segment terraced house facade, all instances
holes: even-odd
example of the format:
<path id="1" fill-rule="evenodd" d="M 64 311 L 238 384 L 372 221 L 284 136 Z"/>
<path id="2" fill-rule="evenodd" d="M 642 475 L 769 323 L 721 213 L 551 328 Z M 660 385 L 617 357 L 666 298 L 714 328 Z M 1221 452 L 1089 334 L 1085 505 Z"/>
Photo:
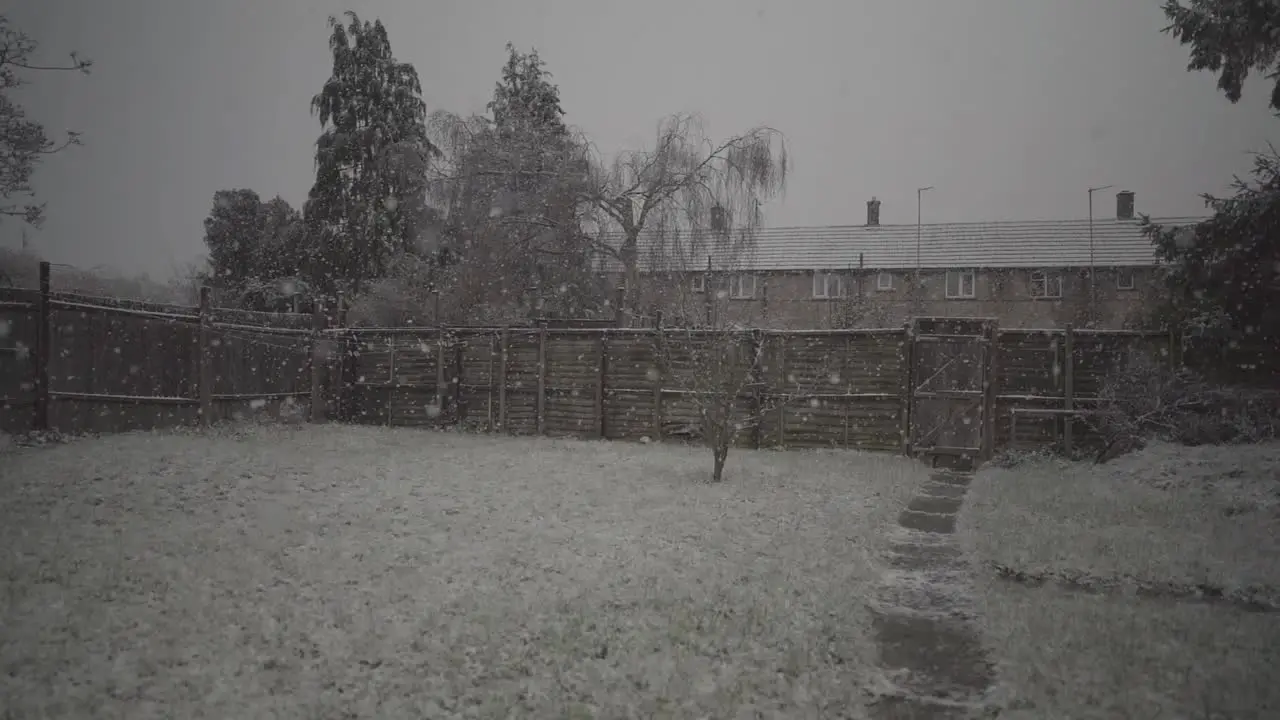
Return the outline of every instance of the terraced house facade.
<path id="1" fill-rule="evenodd" d="M 997 318 L 1003 328 L 1059 328 L 1069 324 L 1106 329 L 1130 327 L 1156 290 L 1158 262 L 1152 245 L 1135 214 L 1133 193 L 1118 193 L 1116 214 L 1090 220 L 880 225 L 880 202 L 867 202 L 867 223 L 857 226 L 771 228 L 758 230 L 750 250 L 730 259 L 725 252 L 709 251 L 705 269 L 673 271 L 652 259 L 642 261 L 638 305 L 651 315 L 661 310 L 667 324 L 702 323 L 713 317 L 749 326 L 782 329 L 819 329 L 899 326 L 913 316 Z M 1157 224 L 1191 226 L 1203 218 L 1152 218 Z"/>

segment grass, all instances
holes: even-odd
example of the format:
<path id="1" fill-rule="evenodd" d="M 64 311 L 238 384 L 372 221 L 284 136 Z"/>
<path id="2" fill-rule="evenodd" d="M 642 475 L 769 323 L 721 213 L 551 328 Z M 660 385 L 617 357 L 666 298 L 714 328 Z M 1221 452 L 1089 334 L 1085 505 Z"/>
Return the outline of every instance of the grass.
<path id="1" fill-rule="evenodd" d="M 835 452 L 734 452 L 724 484 L 705 484 L 711 454 L 698 448 L 470 436 L 458 434 L 332 426 L 252 429 L 220 434 L 131 434 L 0 453 L 0 638 L 0 717 L 611 717 L 820 717 L 855 711 L 874 669 L 864 598 L 879 575 L 873 561 L 884 531 L 925 472 L 902 458 Z"/>
<path id="2" fill-rule="evenodd" d="M 1273 670 L 1280 662 L 1280 614 L 1248 612 L 1228 604 L 1202 604 L 1121 593 L 1089 594 L 1069 591 L 1053 583 L 1036 589 L 998 578 L 987 566 L 993 563 L 1023 572 L 1081 578 L 1102 584 L 1118 578 L 1134 583 L 1213 586 L 1275 601 L 1280 583 L 1280 444 L 1187 448 L 1160 443 L 1102 466 L 1044 459 L 1014 467 L 983 470 L 974 480 L 957 528 L 963 543 L 977 556 L 979 615 L 999 666 L 1007 717 L 1038 718 L 1262 718 L 1280 715 L 1280 690 Z"/>

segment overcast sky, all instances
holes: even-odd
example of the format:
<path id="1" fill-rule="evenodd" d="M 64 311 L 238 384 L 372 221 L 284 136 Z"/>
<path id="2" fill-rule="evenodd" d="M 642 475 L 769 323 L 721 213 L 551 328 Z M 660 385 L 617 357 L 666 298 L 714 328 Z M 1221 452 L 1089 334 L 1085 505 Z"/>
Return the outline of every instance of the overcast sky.
<path id="1" fill-rule="evenodd" d="M 94 60 L 92 75 L 44 75 L 20 94 L 31 114 L 52 129 L 82 130 L 85 144 L 45 162 L 35 181 L 50 216 L 41 230 L 29 232 L 32 247 L 54 261 L 162 276 L 202 253 L 202 225 L 216 189 L 246 187 L 300 206 L 311 184 L 317 123 L 308 104 L 329 74 L 326 16 L 349 9 L 387 24 L 394 53 L 418 68 L 429 110 L 482 111 L 505 59 L 504 43 L 537 48 L 560 86 L 568 121 L 586 130 L 603 152 L 650 143 L 660 117 L 685 110 L 702 114 L 712 135 L 721 137 L 765 123 L 786 133 L 794 165 L 786 198 L 765 206 L 769 225 L 859 224 L 871 195 L 882 199 L 882 223 L 915 223 L 915 187 L 935 185 L 924 204 L 925 222 L 1084 218 L 1087 186 L 1110 184 L 1137 192 L 1138 211 L 1159 215 L 1202 213 L 1201 191 L 1221 191 L 1277 133 L 1260 80 L 1251 83 L 1240 105 L 1222 98 L 1210 73 L 1186 73 L 1187 50 L 1166 34 L 1158 0 L 793 0 L 769 3 L 759 0 L 457 0 L 0 0 L 9 16 L 41 43 L 40 59 L 52 61 L 75 49 Z M 0 225 L 0 244 L 19 244 L 18 224 Z M 1114 212 L 1112 190 L 1096 206 L 1099 216 Z"/>

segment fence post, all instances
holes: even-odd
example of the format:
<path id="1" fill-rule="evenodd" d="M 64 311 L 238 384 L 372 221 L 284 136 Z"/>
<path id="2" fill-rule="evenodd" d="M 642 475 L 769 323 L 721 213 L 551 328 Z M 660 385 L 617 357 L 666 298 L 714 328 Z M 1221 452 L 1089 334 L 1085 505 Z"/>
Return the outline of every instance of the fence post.
<path id="1" fill-rule="evenodd" d="M 446 358 L 445 349 L 445 333 L 442 326 L 437 325 L 436 371 L 436 382 L 435 405 L 437 409 L 436 422 L 442 421 L 445 407 L 445 362 Z"/>
<path id="2" fill-rule="evenodd" d="M 608 352 L 608 330 L 602 330 L 598 342 L 598 379 L 595 396 L 595 412 L 597 416 L 597 432 L 600 440 L 606 438 L 606 424 L 605 397 L 607 390 Z"/>
<path id="3" fill-rule="evenodd" d="M 853 351 L 853 334 L 845 334 L 844 351 L 840 362 L 839 376 L 843 383 L 846 395 L 852 395 L 853 391 L 849 369 L 849 359 Z M 850 427 L 851 423 L 850 412 L 852 400 L 846 397 L 843 403 L 842 413 L 843 429 L 843 448 L 850 449 Z"/>
<path id="4" fill-rule="evenodd" d="M 910 320 L 903 324 L 903 336 L 899 356 L 901 365 L 900 386 L 900 434 L 903 454 L 908 456 L 912 454 L 912 434 L 911 429 L 912 401 L 914 393 L 914 325 Z"/>
<path id="5" fill-rule="evenodd" d="M 1066 324 L 1064 334 L 1064 361 L 1063 365 L 1064 377 L 1064 410 L 1068 411 L 1064 413 L 1063 440 L 1063 450 L 1069 457 L 1072 452 L 1073 446 L 1073 432 L 1074 418 L 1072 413 L 1074 402 L 1074 330 L 1071 324 Z"/>
<path id="6" fill-rule="evenodd" d="M 210 354 L 211 350 L 211 325 L 212 321 L 211 302 L 211 288 L 202 285 L 200 292 L 198 342 L 198 393 L 201 424 L 206 427 L 212 424 L 213 406 L 213 380 Z"/>
<path id="7" fill-rule="evenodd" d="M 333 346 L 336 357 L 332 375 L 331 390 L 333 394 L 333 409 L 337 419 L 344 421 L 348 419 L 349 388 L 347 384 L 348 364 L 348 356 L 350 352 L 350 341 L 345 332 L 333 333 L 335 338 Z M 335 327 L 340 330 L 345 331 L 346 327 L 347 311 L 344 294 L 339 292 L 336 297 L 335 320 Z"/>
<path id="8" fill-rule="evenodd" d="M 652 393 L 653 391 L 653 408 L 652 429 L 655 441 L 661 441 L 663 437 L 664 414 L 663 409 L 663 386 L 665 370 L 665 358 L 666 348 L 662 314 L 660 310 L 655 316 L 655 332 L 653 344 L 654 371 Z"/>
<path id="9" fill-rule="evenodd" d="M 777 447 L 785 448 L 785 435 L 787 396 L 786 390 L 787 386 L 787 379 L 786 356 L 788 335 L 783 334 L 777 335 L 776 360 L 781 393 L 777 393 L 780 400 L 778 407 Z"/>
<path id="10" fill-rule="evenodd" d="M 317 299 L 313 304 L 311 336 L 310 389 L 310 421 L 314 423 L 322 422 L 326 416 L 324 404 L 323 381 L 323 376 L 326 366 L 323 356 L 326 320 L 322 303 Z"/>
<path id="11" fill-rule="evenodd" d="M 547 328 L 545 323 L 540 323 L 537 333 L 538 337 L 537 361 L 536 400 L 536 431 L 539 436 L 545 434 L 545 415 L 547 347 Z"/>
<path id="12" fill-rule="evenodd" d="M 452 341 L 453 351 L 453 371 L 450 385 L 452 398 L 451 402 L 454 409 L 455 426 L 465 426 L 467 407 L 464 401 L 463 387 L 464 381 L 464 340 L 461 334 L 455 331 Z"/>
<path id="13" fill-rule="evenodd" d="M 999 348 L 999 331 L 998 320 L 992 320 L 987 325 L 988 343 L 986 371 L 984 381 L 984 399 L 983 456 L 985 460 L 989 460 L 994 456 L 995 444 L 997 381 L 998 376 Z"/>
<path id="14" fill-rule="evenodd" d="M 752 361 L 750 369 L 751 396 L 753 421 L 752 434 L 752 447 L 756 449 L 761 448 L 764 407 L 762 388 L 763 379 L 762 372 L 762 364 L 764 349 L 764 334 L 762 329 L 754 329 L 751 334 L 749 345 Z"/>
<path id="15" fill-rule="evenodd" d="M 510 327 L 504 327 L 501 332 L 500 359 L 500 366 L 498 370 L 498 427 L 505 433 L 508 428 L 507 418 L 508 414 L 507 407 L 508 403 L 507 394 L 510 335 Z"/>
<path id="16" fill-rule="evenodd" d="M 52 321 L 50 263 L 42 260 L 39 264 L 39 281 L 38 316 L 34 364 L 35 406 L 33 421 L 33 429 L 40 431 L 48 430 L 50 425 L 50 392 L 49 369 L 51 357 L 52 331 Z"/>

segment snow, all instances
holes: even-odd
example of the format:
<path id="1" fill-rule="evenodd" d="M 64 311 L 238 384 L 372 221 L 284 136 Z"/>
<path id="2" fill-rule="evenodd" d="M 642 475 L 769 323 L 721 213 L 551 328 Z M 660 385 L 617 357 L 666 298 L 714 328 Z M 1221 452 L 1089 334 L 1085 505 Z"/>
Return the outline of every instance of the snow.
<path id="1" fill-rule="evenodd" d="M 981 556 L 1023 571 L 1072 571 L 1107 577 L 1127 576 L 1147 581 L 1187 584 L 1207 583 L 1234 590 L 1262 585 L 1274 589 L 1280 602 L 1280 442 L 1251 445 L 1185 447 L 1161 442 L 1103 465 L 1046 459 L 1009 468 L 992 468 L 979 474 L 965 514 Z"/>
<path id="2" fill-rule="evenodd" d="M 226 432 L 120 435 L 6 452 L 0 469 L 0 577 L 4 577 L 0 682 L 0 716 L 255 717 L 651 717 L 655 715 L 817 717 L 857 708 L 874 659 L 863 600 L 878 577 L 873 560 L 893 516 L 923 477 L 923 469 L 901 458 L 838 452 L 734 452 L 725 484 L 706 484 L 712 459 L 705 450 L 675 446 L 510 438 L 344 426 L 243 426 Z"/>
<path id="3" fill-rule="evenodd" d="M 1280 666 L 1280 624 L 1275 613 L 1247 612 L 1235 606 L 1136 596 L 1128 592 L 1079 593 L 1051 584 L 1037 588 L 998 578 L 987 565 L 996 563 L 1024 572 L 1070 577 L 1098 588 L 1118 579 L 1144 584 L 1207 585 L 1266 602 L 1280 602 L 1280 444 L 1185 447 L 1159 442 L 1103 465 L 1046 458 L 1009 468 L 988 468 L 975 476 L 957 526 L 958 537 L 976 556 L 977 617 L 999 667 L 1002 718 L 1220 717 L 1271 718 L 1280 702 L 1274 667 Z"/>

